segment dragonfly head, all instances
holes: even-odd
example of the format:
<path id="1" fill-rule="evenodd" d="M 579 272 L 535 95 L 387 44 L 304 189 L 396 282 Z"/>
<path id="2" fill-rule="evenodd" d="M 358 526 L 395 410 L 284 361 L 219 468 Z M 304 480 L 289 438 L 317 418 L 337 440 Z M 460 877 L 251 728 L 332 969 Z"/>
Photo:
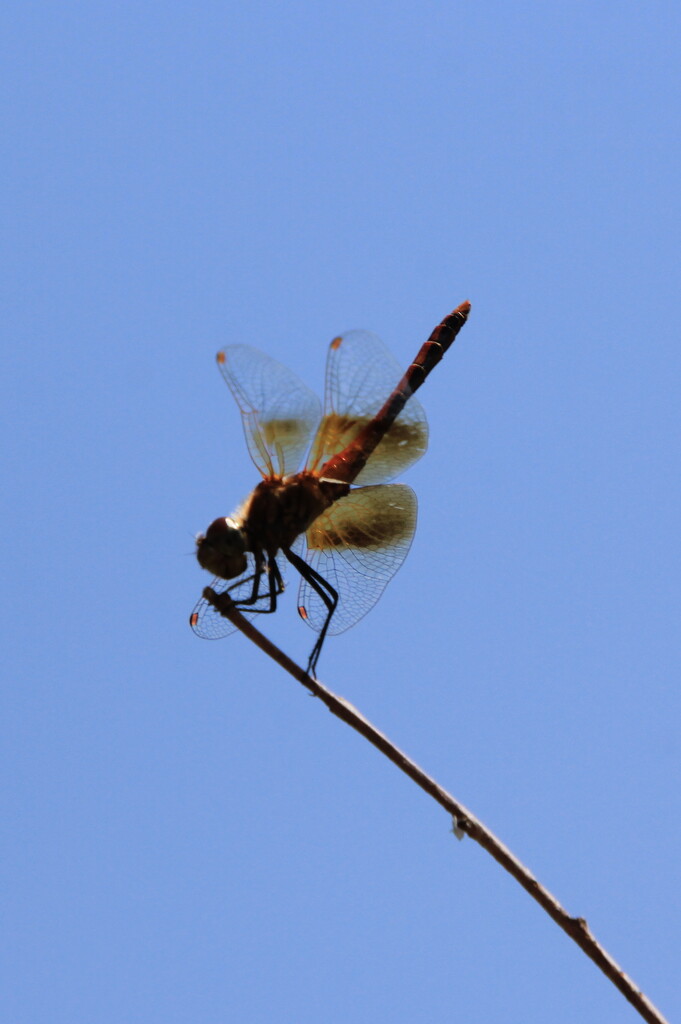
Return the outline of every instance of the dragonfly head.
<path id="1" fill-rule="evenodd" d="M 215 520 L 208 528 L 205 535 L 199 534 L 196 539 L 197 549 L 197 559 L 202 567 L 221 579 L 232 579 L 243 573 L 247 568 L 246 545 L 243 531 L 233 519 L 224 517 Z"/>

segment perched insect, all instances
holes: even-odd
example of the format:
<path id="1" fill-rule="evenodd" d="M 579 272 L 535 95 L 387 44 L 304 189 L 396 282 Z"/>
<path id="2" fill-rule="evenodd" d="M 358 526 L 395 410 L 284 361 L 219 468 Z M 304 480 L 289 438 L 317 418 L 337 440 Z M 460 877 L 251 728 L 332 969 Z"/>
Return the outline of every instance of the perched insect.
<path id="1" fill-rule="evenodd" d="M 421 406 L 412 396 L 444 354 L 467 319 L 471 305 L 465 301 L 436 327 L 404 374 L 375 334 L 354 330 L 331 341 L 327 360 L 325 405 L 288 369 L 256 349 L 241 345 L 230 346 L 218 353 L 217 363 L 240 408 L 249 452 L 263 478 L 234 516 L 217 518 L 197 540 L 198 563 L 216 576 L 191 613 L 190 624 L 199 637 L 220 638 L 236 628 L 220 611 L 232 604 L 246 615 L 274 612 L 284 586 L 283 569 L 286 560 L 300 573 L 299 613 L 318 634 L 308 662 L 308 674 L 314 673 L 326 634 L 342 633 L 371 609 L 407 555 L 414 533 L 417 514 L 416 494 L 407 485 L 386 483 L 422 456 L 427 446 L 427 419 Z M 310 449 L 303 469 L 298 468 Z"/>

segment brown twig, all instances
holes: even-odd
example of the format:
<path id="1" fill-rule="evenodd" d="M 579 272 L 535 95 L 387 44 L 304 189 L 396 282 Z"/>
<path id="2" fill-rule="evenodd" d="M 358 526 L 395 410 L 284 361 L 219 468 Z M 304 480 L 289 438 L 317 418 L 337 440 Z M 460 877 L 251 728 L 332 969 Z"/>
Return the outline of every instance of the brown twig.
<path id="1" fill-rule="evenodd" d="M 516 880 L 602 971 L 649 1024 L 668 1024 L 665 1018 L 597 941 L 583 918 L 571 916 L 551 894 L 492 832 L 488 829 L 463 805 L 439 785 L 377 729 L 349 702 L 331 692 L 317 680 L 311 677 L 259 631 L 226 599 L 207 586 L 203 596 L 255 644 L 327 706 L 330 711 L 362 735 L 436 801 L 452 816 L 454 828 L 458 835 L 465 834 L 473 839 L 513 876 Z"/>

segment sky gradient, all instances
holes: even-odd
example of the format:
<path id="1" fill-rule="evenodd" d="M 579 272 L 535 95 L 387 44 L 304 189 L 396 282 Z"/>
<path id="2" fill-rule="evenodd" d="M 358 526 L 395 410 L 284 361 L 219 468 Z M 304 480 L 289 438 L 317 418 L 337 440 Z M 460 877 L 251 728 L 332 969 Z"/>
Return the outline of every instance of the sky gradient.
<path id="1" fill-rule="evenodd" d="M 403 478 L 419 495 L 419 526 L 409 557 L 375 609 L 352 630 L 327 642 L 318 675 L 363 712 L 490 826 L 607 948 L 670 1020 L 679 1018 L 678 954 L 681 943 L 679 395 L 679 55 L 681 12 L 673 3 L 310 3 L 81 3 L 6 3 L 0 16 L 5 160 L 3 446 L 4 681 L 2 714 L 3 1020 L 15 1024 L 222 1024 L 483 1021 L 487 1024 L 636 1021 L 636 1014 L 577 948 L 472 841 L 455 842 L 445 814 L 239 635 L 214 643 L 195 638 L 186 619 L 208 578 L 194 560 L 194 535 L 236 508 L 257 481 L 234 402 L 214 364 L 215 351 L 233 342 L 259 346 L 321 393 L 327 343 L 351 327 L 378 332 L 405 367 L 440 318 L 469 298 L 471 319 L 419 395 L 430 420 L 430 450 Z M 313 635 L 297 617 L 294 587 L 264 630 L 294 658 L 305 659 Z"/>

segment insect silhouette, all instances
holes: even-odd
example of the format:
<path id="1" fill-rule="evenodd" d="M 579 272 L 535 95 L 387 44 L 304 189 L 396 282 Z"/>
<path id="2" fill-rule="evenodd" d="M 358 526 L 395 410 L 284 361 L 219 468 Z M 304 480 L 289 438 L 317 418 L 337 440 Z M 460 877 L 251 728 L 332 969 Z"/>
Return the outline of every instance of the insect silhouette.
<path id="1" fill-rule="evenodd" d="M 263 478 L 235 514 L 217 519 L 196 539 L 198 563 L 215 576 L 190 615 L 190 625 L 200 637 L 215 639 L 229 634 L 237 627 L 222 613 L 232 605 L 248 616 L 274 612 L 283 589 L 286 561 L 300 574 L 298 613 L 318 633 L 306 668 L 313 675 L 326 636 L 349 629 L 373 607 L 407 555 L 416 528 L 417 500 L 411 487 L 388 482 L 421 457 L 427 448 L 428 429 L 424 409 L 412 396 L 446 352 L 469 316 L 470 303 L 464 302 L 437 325 L 404 374 L 378 337 L 365 331 L 351 331 L 332 340 L 328 351 L 324 410 L 317 397 L 290 370 L 263 353 L 246 345 L 229 346 L 217 354 L 217 363 L 241 411 L 248 450 Z"/>

